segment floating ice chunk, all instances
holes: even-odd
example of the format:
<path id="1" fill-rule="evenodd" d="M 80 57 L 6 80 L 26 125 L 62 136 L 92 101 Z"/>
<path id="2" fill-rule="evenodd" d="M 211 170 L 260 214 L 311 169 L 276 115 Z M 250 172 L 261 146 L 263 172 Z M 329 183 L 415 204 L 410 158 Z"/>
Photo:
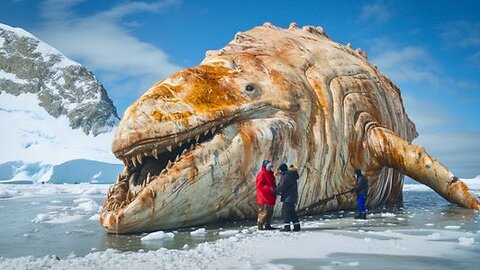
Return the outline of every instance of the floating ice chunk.
<path id="1" fill-rule="evenodd" d="M 428 234 L 427 239 L 433 240 L 437 240 L 441 238 L 441 235 L 438 233 L 433 233 L 429 235 Z"/>
<path id="2" fill-rule="evenodd" d="M 459 237 L 458 239 L 459 245 L 466 246 L 470 246 L 474 244 L 475 243 L 475 239 L 474 238 L 466 237 Z"/>
<path id="3" fill-rule="evenodd" d="M 15 196 L 16 195 L 21 194 L 17 191 L 10 191 L 5 188 L 4 189 L 1 185 L 0 188 L 0 198 L 10 198 Z"/>
<path id="4" fill-rule="evenodd" d="M 73 222 L 83 219 L 81 218 L 84 216 L 80 215 L 75 215 L 61 214 L 63 215 L 59 215 L 51 217 L 50 218 L 49 220 L 45 221 L 46 223 L 57 224 L 61 224 Z"/>
<path id="5" fill-rule="evenodd" d="M 91 200 L 80 203 L 77 207 L 72 207 L 72 210 L 81 211 L 89 213 L 96 213 L 100 212 L 101 208 L 95 201 Z"/>
<path id="6" fill-rule="evenodd" d="M 194 231 L 190 232 L 190 235 L 195 236 L 204 236 L 206 234 L 206 230 L 205 228 L 202 228 L 198 229 Z"/>
<path id="7" fill-rule="evenodd" d="M 462 226 L 454 225 L 448 225 L 443 228 L 448 229 L 454 230 L 462 228 L 460 227 Z"/>
<path id="8" fill-rule="evenodd" d="M 219 234 L 221 236 L 231 236 L 235 235 L 239 233 L 239 230 L 228 230 L 224 231 L 220 231 Z"/>
<path id="9" fill-rule="evenodd" d="M 73 203 L 78 204 L 89 201 L 91 201 L 91 199 L 87 197 L 80 197 L 75 199 L 74 198 Z"/>
<path id="10" fill-rule="evenodd" d="M 71 215 L 66 213 L 50 212 L 45 214 L 43 213 L 39 213 L 35 218 L 31 220 L 31 222 L 36 223 L 46 223 L 57 224 L 68 223 L 76 221 L 81 220 L 83 216 L 81 215 Z"/>
<path id="11" fill-rule="evenodd" d="M 88 219 L 91 220 L 98 221 L 100 218 L 100 214 L 96 214 L 92 216 Z"/>
<path id="12" fill-rule="evenodd" d="M 39 213 L 35 218 L 30 221 L 34 223 L 39 223 L 44 222 L 49 220 L 50 218 L 48 214 Z"/>
<path id="13" fill-rule="evenodd" d="M 174 236 L 174 234 L 170 232 L 168 233 L 166 233 L 162 231 L 158 231 L 149 234 L 141 238 L 141 241 L 150 241 L 165 240 L 172 239 Z"/>

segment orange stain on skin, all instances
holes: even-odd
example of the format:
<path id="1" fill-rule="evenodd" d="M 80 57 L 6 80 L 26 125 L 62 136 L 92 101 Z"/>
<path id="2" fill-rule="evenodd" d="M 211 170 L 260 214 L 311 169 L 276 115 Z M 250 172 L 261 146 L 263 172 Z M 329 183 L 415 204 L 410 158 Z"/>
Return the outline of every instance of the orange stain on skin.
<path id="1" fill-rule="evenodd" d="M 233 73 L 230 69 L 220 66 L 201 65 L 196 68 L 185 70 L 185 87 L 187 87 L 183 100 L 187 103 L 191 104 L 197 112 L 211 112 L 236 107 L 241 104 L 245 103 L 246 99 L 237 91 L 235 86 L 227 82 L 227 78 L 233 76 Z"/>

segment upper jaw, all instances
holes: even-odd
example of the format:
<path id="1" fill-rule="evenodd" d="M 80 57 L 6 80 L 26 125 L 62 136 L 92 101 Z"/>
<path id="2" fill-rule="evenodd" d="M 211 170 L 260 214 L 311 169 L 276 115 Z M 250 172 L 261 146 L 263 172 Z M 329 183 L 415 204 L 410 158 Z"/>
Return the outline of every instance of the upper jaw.
<path id="1" fill-rule="evenodd" d="M 135 123 L 135 127 L 144 131 L 139 134 L 133 130 L 123 130 L 122 134 L 117 134 L 114 139 L 112 149 L 116 157 L 122 160 L 127 167 L 130 164 L 135 166 L 139 163 L 141 164 L 144 157 L 149 156 L 157 158 L 160 154 L 170 152 L 177 148 L 181 148 L 192 143 L 198 143 L 202 137 L 207 137 L 213 135 L 218 131 L 234 122 L 238 122 L 252 118 L 263 117 L 270 115 L 280 110 L 286 111 L 293 110 L 298 110 L 299 104 L 295 103 L 273 100 L 254 102 L 234 109 L 219 111 L 215 115 L 199 116 L 189 120 L 191 126 L 180 125 L 176 125 L 176 130 L 172 130 L 168 133 L 168 127 L 163 123 L 152 122 L 142 125 Z M 164 133 L 157 137 L 156 133 Z M 126 123 L 128 129 L 129 122 Z"/>

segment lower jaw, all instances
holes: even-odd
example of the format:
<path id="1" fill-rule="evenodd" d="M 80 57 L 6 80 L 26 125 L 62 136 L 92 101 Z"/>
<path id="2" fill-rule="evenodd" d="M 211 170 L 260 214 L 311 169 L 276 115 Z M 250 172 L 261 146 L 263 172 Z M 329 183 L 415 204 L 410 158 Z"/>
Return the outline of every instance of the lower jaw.
<path id="1" fill-rule="evenodd" d="M 258 145 L 252 145 L 252 141 L 245 141 L 245 133 L 238 132 L 235 136 L 226 141 L 223 134 L 217 137 L 206 145 L 202 145 L 193 152 L 190 160 L 181 160 L 173 165 L 168 175 L 162 175 L 146 186 L 130 204 L 117 211 L 106 211 L 102 213 L 100 220 L 101 225 L 110 233 L 122 234 L 192 226 L 213 221 L 219 218 L 228 218 L 233 210 L 237 211 L 240 218 L 247 218 L 255 215 L 254 185 L 252 181 L 247 181 L 255 171 L 261 161 L 254 158 L 256 152 L 271 148 L 273 141 L 266 141 L 256 140 Z M 238 200 L 242 200 L 242 205 L 235 205 L 238 209 L 227 209 L 234 206 L 234 200 Z M 271 131 L 268 127 L 264 127 L 263 133 Z M 150 188 L 154 190 L 154 195 L 150 192 Z"/>

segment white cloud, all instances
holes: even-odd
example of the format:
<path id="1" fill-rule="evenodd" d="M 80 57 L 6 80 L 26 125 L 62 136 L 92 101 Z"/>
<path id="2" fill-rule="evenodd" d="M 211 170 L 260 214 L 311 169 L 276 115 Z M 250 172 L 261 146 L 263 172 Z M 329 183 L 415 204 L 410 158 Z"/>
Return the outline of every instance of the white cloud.
<path id="1" fill-rule="evenodd" d="M 387 10 L 387 8 L 383 3 L 379 2 L 371 4 L 367 4 L 362 7 L 362 13 L 360 14 L 359 21 L 364 22 L 369 21 L 384 22 L 388 21 L 391 17 L 391 13 Z"/>
<path id="2" fill-rule="evenodd" d="M 445 40 L 448 43 L 453 46 L 466 47 L 480 47 L 480 23 L 475 23 L 464 21 L 454 21 L 440 26 L 441 35 Z"/>
<path id="3" fill-rule="evenodd" d="M 107 10 L 102 11 L 86 16 L 81 16 L 74 12 L 74 8 L 85 0 L 64 1 L 60 0 L 48 0 L 43 2 L 41 11 L 44 19 L 39 35 L 44 40 L 53 45 L 68 56 L 82 63 L 89 68 L 102 72 L 106 78 L 130 78 L 136 81 L 142 88 L 128 90 L 132 92 L 144 91 L 146 88 L 179 68 L 178 66 L 170 62 L 167 55 L 159 48 L 140 40 L 129 31 L 124 21 L 127 16 L 143 12 L 161 12 L 174 2 L 169 1 L 149 3 L 139 2 L 124 2 Z M 116 89 L 108 89 L 111 94 L 116 95 Z"/>
<path id="4" fill-rule="evenodd" d="M 445 81 L 450 79 L 442 75 L 439 66 L 423 48 L 410 46 L 400 49 L 388 49 L 380 53 L 370 61 L 378 66 L 380 70 L 388 76 L 394 81 L 408 83 L 427 83 L 437 87 L 444 87 Z"/>
<path id="5" fill-rule="evenodd" d="M 448 131 L 442 132 L 421 134 L 413 143 L 424 146 L 428 153 L 437 159 L 454 173 L 464 178 L 471 178 L 480 175 L 480 170 L 479 166 L 480 162 L 480 140 L 478 139 L 480 136 L 480 132 L 469 132 Z"/>
<path id="6" fill-rule="evenodd" d="M 453 123 L 457 120 L 453 115 L 442 106 L 432 100 L 420 99 L 411 95 L 406 92 L 402 92 L 402 97 L 405 109 L 410 118 L 414 123 L 418 123 L 417 129 L 420 133 L 425 132 L 430 132 L 434 129 L 438 127 L 451 125 Z"/>
<path id="7" fill-rule="evenodd" d="M 420 99 L 404 93 L 403 96 L 404 105 L 410 119 L 416 124 L 419 137 L 414 140 L 415 144 L 425 147 L 428 153 L 450 169 L 453 173 L 465 178 L 474 177 L 480 174 L 480 169 L 478 165 L 480 162 L 480 140 L 478 140 L 480 133 L 479 131 L 470 132 L 456 127 L 456 124 L 462 121 L 449 110 L 452 108 L 446 108 L 433 99 L 431 100 Z"/>
<path id="8" fill-rule="evenodd" d="M 440 35 L 449 46 L 454 47 L 458 47 L 466 49 L 472 49 L 476 52 L 469 55 L 467 59 L 471 63 L 476 66 L 480 66 L 480 23 L 463 21 L 454 21 L 440 26 Z"/>

